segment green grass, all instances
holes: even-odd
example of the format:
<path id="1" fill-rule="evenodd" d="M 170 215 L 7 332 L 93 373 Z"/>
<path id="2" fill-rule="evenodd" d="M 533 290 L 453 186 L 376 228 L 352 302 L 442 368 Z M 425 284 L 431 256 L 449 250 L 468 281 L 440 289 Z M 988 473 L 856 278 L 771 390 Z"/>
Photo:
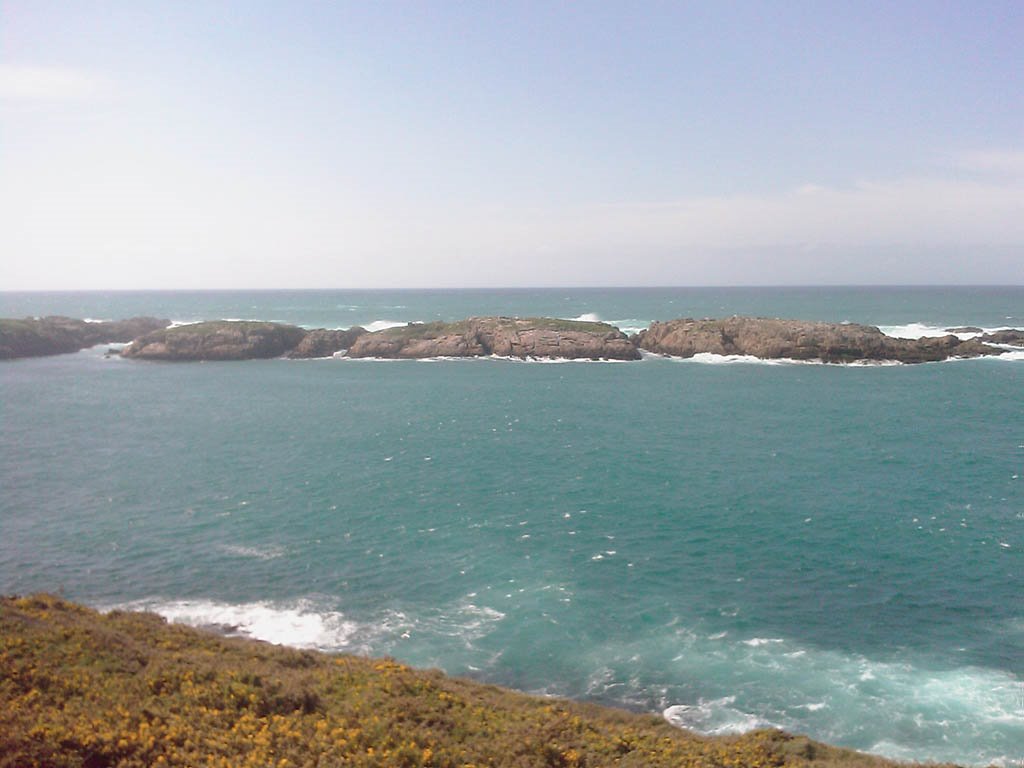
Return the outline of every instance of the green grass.
<path id="1" fill-rule="evenodd" d="M 472 327 L 469 321 L 464 320 L 450 323 L 441 322 L 416 323 L 384 329 L 376 333 L 385 338 L 407 341 L 419 339 L 432 339 L 448 335 L 461 335 L 469 332 Z"/>
<path id="2" fill-rule="evenodd" d="M 522 321 L 534 327 L 545 330 L 564 331 L 577 331 L 602 334 L 619 329 L 606 323 L 601 322 L 570 320 L 558 318 L 542 318 L 523 318 Z"/>
<path id="3" fill-rule="evenodd" d="M 883 768 L 893 763 L 767 729 L 732 738 L 705 738 L 671 727 L 658 716 L 634 714 L 591 705 L 525 695 L 428 671 L 417 671 L 392 660 L 323 654 L 222 637 L 168 624 L 152 614 L 114 612 L 104 615 L 51 596 L 0 599 L 0 767 L 98 768 L 102 766 L 275 766 L 347 766 L 469 768 L 488 766 L 575 768 L 605 766 L 684 766 L 690 768 L 771 768 L 817 766 L 832 768 Z"/>

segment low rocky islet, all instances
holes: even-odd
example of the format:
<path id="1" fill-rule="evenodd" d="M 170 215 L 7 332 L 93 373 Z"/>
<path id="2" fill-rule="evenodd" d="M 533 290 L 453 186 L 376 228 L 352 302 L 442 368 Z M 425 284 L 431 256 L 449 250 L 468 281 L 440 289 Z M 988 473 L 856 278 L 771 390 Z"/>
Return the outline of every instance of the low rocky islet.
<path id="1" fill-rule="evenodd" d="M 372 332 L 361 327 L 310 330 L 284 323 L 222 320 L 179 325 L 149 317 L 101 323 L 58 317 L 0 320 L 0 359 L 60 354 L 107 342 L 131 342 L 120 352 L 125 358 L 170 361 L 218 361 L 277 358 L 312 358 L 342 355 L 354 358 L 413 359 L 492 356 L 519 359 L 639 360 L 644 353 L 690 358 L 700 354 L 837 363 L 870 362 L 916 363 L 999 355 L 1024 344 L 1024 330 L 1010 329 L 981 334 L 965 340 L 954 334 L 906 340 L 886 335 L 877 326 L 734 316 L 728 318 L 657 321 L 631 338 L 608 323 L 551 318 L 475 317 L 453 322 L 414 323 Z"/>

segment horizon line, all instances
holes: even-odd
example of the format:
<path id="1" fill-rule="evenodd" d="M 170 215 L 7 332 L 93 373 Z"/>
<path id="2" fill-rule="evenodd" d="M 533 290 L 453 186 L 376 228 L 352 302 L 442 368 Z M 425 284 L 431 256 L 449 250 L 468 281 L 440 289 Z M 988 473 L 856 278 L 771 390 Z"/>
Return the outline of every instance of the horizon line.
<path id="1" fill-rule="evenodd" d="M 0 289 L 0 294 L 45 293 L 221 293 L 296 292 L 341 292 L 348 291 L 381 292 L 488 291 L 551 291 L 568 290 L 587 291 L 610 290 L 711 290 L 734 289 L 746 290 L 767 289 L 926 289 L 993 288 L 1007 289 L 1024 288 L 1024 283 L 800 283 L 778 283 L 772 284 L 626 285 L 523 285 L 394 287 L 366 286 L 331 287 L 254 287 L 206 288 L 184 287 L 160 288 L 28 288 Z"/>

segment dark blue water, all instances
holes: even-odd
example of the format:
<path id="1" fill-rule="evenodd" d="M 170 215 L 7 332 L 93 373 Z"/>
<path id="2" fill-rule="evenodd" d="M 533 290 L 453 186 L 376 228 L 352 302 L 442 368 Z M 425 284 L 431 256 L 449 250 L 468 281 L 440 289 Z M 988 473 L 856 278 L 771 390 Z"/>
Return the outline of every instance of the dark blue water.
<path id="1" fill-rule="evenodd" d="M 636 363 L 523 364 L 497 360 L 409 362 L 329 360 L 164 365 L 105 357 L 102 350 L 0 365 L 0 590 L 56 590 L 94 605 L 140 605 L 195 624 L 221 623 L 276 642 L 385 655 L 522 688 L 665 712 L 671 721 L 710 733 L 771 724 L 886 755 L 982 764 L 1024 756 L 1024 491 L 1024 364 L 1020 359 L 959 361 L 918 366 L 833 366 L 649 359 Z M 736 289 L 447 292 L 346 292 L 90 294 L 3 294 L 1 313 L 117 317 L 147 312 L 181 320 L 251 316 L 330 327 L 497 313 L 597 317 L 639 328 L 654 319 L 739 313 L 875 323 L 895 333 L 940 332 L 945 325 L 1022 326 L 1024 289 Z"/>

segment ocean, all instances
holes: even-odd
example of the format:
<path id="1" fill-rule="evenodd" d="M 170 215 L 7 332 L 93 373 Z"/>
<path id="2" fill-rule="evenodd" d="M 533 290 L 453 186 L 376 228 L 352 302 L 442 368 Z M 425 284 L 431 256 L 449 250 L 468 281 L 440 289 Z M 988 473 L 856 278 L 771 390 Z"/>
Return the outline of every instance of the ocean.
<path id="1" fill-rule="evenodd" d="M 1024 755 L 1024 354 L 919 365 L 820 365 L 708 357 L 687 361 L 649 356 L 636 363 L 528 363 L 499 360 L 384 361 L 332 359 L 166 364 L 108 358 L 105 346 L 67 355 L 0 363 L 0 592 L 52 591 L 100 608 L 145 608 L 179 621 L 290 645 L 376 655 L 529 691 L 661 713 L 678 725 L 713 734 L 774 726 L 889 757 L 1012 766 Z M 493 314 L 601 319 L 633 333 L 653 320 L 738 314 L 874 324 L 897 336 L 937 335 L 949 326 L 1024 327 L 1024 287 L 969 288 L 748 288 L 56 293 L 0 293 L 0 317 L 61 314 L 98 320 L 152 314 L 180 322 L 221 318 L 273 320 L 313 327 L 366 327 Z"/>

